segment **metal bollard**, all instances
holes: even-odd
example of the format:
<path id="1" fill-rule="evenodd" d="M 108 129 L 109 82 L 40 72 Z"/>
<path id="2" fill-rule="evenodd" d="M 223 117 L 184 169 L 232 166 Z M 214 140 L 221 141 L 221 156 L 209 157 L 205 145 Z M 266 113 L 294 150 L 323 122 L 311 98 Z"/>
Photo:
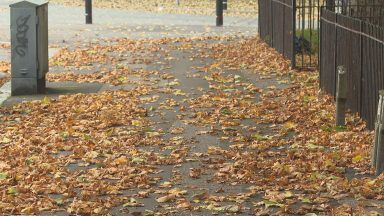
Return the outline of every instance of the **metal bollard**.
<path id="1" fill-rule="evenodd" d="M 223 0 L 216 0 L 216 26 L 223 26 Z"/>
<path id="2" fill-rule="evenodd" d="M 384 91 L 380 91 L 379 96 L 379 104 L 378 109 L 377 118 L 375 126 L 375 141 L 374 145 L 372 162 L 376 169 L 376 175 L 380 175 L 384 170 L 384 143 L 383 145 L 384 139 L 384 124 L 383 126 L 384 120 Z"/>
<path id="3" fill-rule="evenodd" d="M 373 167 L 376 167 L 377 157 L 377 150 L 379 143 L 379 139 L 380 129 L 382 126 L 383 121 L 382 121 L 384 109 L 384 92 L 383 90 L 379 92 L 379 99 L 377 113 L 375 124 L 375 128 L 374 145 L 372 155 L 372 163 Z"/>
<path id="4" fill-rule="evenodd" d="M 86 24 L 92 24 L 92 0 L 85 0 L 85 6 L 86 20 Z"/>
<path id="5" fill-rule="evenodd" d="M 347 74 L 346 70 L 344 66 L 340 66 L 337 68 L 338 76 L 337 88 L 336 99 L 336 125 L 339 126 L 345 126 L 345 113 L 347 97 Z"/>

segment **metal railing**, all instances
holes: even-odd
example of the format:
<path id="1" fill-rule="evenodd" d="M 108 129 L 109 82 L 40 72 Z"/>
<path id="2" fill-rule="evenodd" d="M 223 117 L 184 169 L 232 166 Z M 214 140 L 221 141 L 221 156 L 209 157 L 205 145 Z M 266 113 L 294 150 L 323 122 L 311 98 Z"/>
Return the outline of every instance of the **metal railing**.
<path id="1" fill-rule="evenodd" d="M 347 107 L 354 112 L 358 112 L 362 118 L 366 120 L 369 129 L 373 129 L 378 103 L 379 91 L 384 88 L 384 29 L 377 25 L 370 23 L 382 20 L 382 17 L 360 17 L 345 10 L 341 13 L 336 10 L 323 7 L 321 10 L 320 31 L 320 86 L 326 92 L 334 96 L 336 95 L 337 72 L 336 71 L 337 66 L 342 65 L 346 67 L 347 73 L 348 86 Z M 351 5 L 348 9 L 354 8 Z"/>
<path id="2" fill-rule="evenodd" d="M 259 0 L 259 34 L 261 38 L 290 60 L 293 68 L 314 69 L 318 67 L 318 49 L 319 40 L 318 36 L 320 9 L 320 4 L 323 3 L 319 0 Z"/>

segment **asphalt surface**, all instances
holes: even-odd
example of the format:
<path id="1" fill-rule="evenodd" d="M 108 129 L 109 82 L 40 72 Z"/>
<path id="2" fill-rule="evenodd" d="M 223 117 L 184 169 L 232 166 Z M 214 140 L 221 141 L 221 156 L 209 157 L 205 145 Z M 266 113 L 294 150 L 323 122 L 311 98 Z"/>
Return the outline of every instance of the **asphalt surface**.
<path id="1" fill-rule="evenodd" d="M 52 57 L 60 47 L 72 47 L 81 44 L 86 44 L 90 42 L 96 42 L 101 39 L 122 38 L 138 39 L 149 38 L 153 39 L 160 38 L 166 38 L 213 36 L 238 35 L 251 36 L 257 34 L 257 18 L 229 17 L 224 17 L 224 27 L 215 27 L 215 17 L 183 14 L 167 14 L 153 13 L 115 9 L 102 9 L 94 8 L 93 25 L 86 25 L 84 8 L 80 7 L 71 7 L 59 5 L 49 4 L 49 44 L 50 46 L 49 53 Z M 19 1 L 13 0 L 0 0 L 0 45 L 10 45 L 10 12 L 9 5 Z M 11 55 L 9 47 L 3 48 L 0 47 L 0 61 L 10 62 Z M 10 96 L 9 91 L 10 85 L 5 85 L 0 92 L 0 104 Z M 14 98 L 19 102 L 22 98 Z"/>
<path id="2" fill-rule="evenodd" d="M 90 41 L 100 38 L 114 38 L 118 37 L 139 38 L 183 37 L 215 35 L 242 34 L 254 35 L 257 31 L 257 17 L 253 18 L 229 17 L 224 17 L 224 27 L 215 28 L 215 17 L 211 16 L 205 16 L 181 14 L 165 14 L 123 10 L 115 9 L 101 9 L 95 8 L 93 12 L 93 25 L 85 25 L 85 15 L 84 8 L 80 7 L 72 7 L 49 4 L 49 40 L 51 44 L 58 44 L 67 42 Z M 10 15 L 9 4 L 16 2 L 15 0 L 2 0 L 0 3 L 0 43 L 9 43 L 10 39 Z"/>

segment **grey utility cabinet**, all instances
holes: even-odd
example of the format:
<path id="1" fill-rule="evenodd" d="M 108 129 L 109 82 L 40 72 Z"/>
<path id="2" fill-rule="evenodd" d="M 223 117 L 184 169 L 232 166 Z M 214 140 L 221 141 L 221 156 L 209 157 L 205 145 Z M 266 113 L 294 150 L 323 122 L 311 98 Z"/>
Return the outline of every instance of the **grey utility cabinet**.
<path id="1" fill-rule="evenodd" d="M 39 94 L 45 92 L 45 79 L 46 75 L 49 70 L 48 59 L 48 2 L 38 1 L 22 1 L 11 5 L 10 4 L 11 14 L 11 46 L 12 50 L 11 55 L 11 74 L 12 78 L 11 82 L 12 90 L 12 95 L 22 95 Z"/>

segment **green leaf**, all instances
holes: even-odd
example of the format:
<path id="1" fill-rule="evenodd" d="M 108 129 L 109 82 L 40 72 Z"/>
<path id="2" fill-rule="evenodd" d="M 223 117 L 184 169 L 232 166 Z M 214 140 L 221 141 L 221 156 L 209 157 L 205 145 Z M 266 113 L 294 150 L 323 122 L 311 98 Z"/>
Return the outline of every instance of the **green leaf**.
<path id="1" fill-rule="evenodd" d="M 259 134 L 252 134 L 252 138 L 255 140 L 260 141 L 264 141 L 268 139 L 268 138 Z"/>
<path id="2" fill-rule="evenodd" d="M 310 149 L 321 149 L 319 150 L 324 149 L 324 147 L 319 145 L 316 145 L 312 143 L 308 143 L 306 146 Z"/>
<path id="3" fill-rule="evenodd" d="M 86 141 L 92 140 L 90 139 L 92 138 L 91 135 L 87 134 L 83 134 L 83 139 Z"/>
<path id="4" fill-rule="evenodd" d="M 7 178 L 8 176 L 8 174 L 6 173 L 0 173 L 0 180 L 3 180 Z"/>
<path id="5" fill-rule="evenodd" d="M 9 187 L 7 191 L 8 194 L 14 195 L 18 192 L 17 191 L 16 187 Z"/>
<path id="6" fill-rule="evenodd" d="M 144 210 L 146 211 L 142 212 L 142 216 L 151 216 L 155 215 L 155 212 L 154 212 L 150 210 Z"/>
<path id="7" fill-rule="evenodd" d="M 298 199 L 302 200 L 301 201 L 301 202 L 306 203 L 312 203 L 312 201 L 308 198 L 303 197 Z"/>
<path id="8" fill-rule="evenodd" d="M 274 201 L 268 200 L 264 200 L 263 202 L 266 208 L 273 207 L 283 207 L 284 205 Z"/>
<path id="9" fill-rule="evenodd" d="M 231 113 L 231 112 L 228 108 L 224 108 L 220 110 L 220 113 L 227 115 L 230 115 Z"/>
<path id="10" fill-rule="evenodd" d="M 124 69 L 126 67 L 122 64 L 117 64 L 116 67 L 116 69 Z"/>
<path id="11" fill-rule="evenodd" d="M 234 88 L 228 88 L 223 90 L 225 91 L 223 92 L 232 92 L 238 90 Z"/>
<path id="12" fill-rule="evenodd" d="M 249 67 L 245 64 L 243 62 L 240 66 L 241 69 L 247 69 Z"/>
<path id="13" fill-rule="evenodd" d="M 29 159 L 28 157 L 25 161 L 25 162 L 27 165 L 31 165 L 34 161 L 34 160 L 31 156 Z"/>
<path id="14" fill-rule="evenodd" d="M 131 162 L 133 163 L 140 164 L 145 162 L 145 159 L 139 157 L 135 157 L 131 159 L 133 160 Z"/>
<path id="15" fill-rule="evenodd" d="M 186 96 L 186 93 L 179 89 L 175 91 L 174 94 L 174 95 L 179 96 Z"/>
<path id="16" fill-rule="evenodd" d="M 332 130 L 332 128 L 327 125 L 324 125 L 320 126 L 320 129 L 326 132 L 331 132 Z"/>
<path id="17" fill-rule="evenodd" d="M 346 126 L 335 126 L 334 129 L 336 132 L 342 132 L 348 129 L 347 128 Z"/>
<path id="18" fill-rule="evenodd" d="M 63 199 L 59 198 L 55 199 L 55 201 L 56 205 L 61 206 L 63 206 L 64 202 Z"/>

